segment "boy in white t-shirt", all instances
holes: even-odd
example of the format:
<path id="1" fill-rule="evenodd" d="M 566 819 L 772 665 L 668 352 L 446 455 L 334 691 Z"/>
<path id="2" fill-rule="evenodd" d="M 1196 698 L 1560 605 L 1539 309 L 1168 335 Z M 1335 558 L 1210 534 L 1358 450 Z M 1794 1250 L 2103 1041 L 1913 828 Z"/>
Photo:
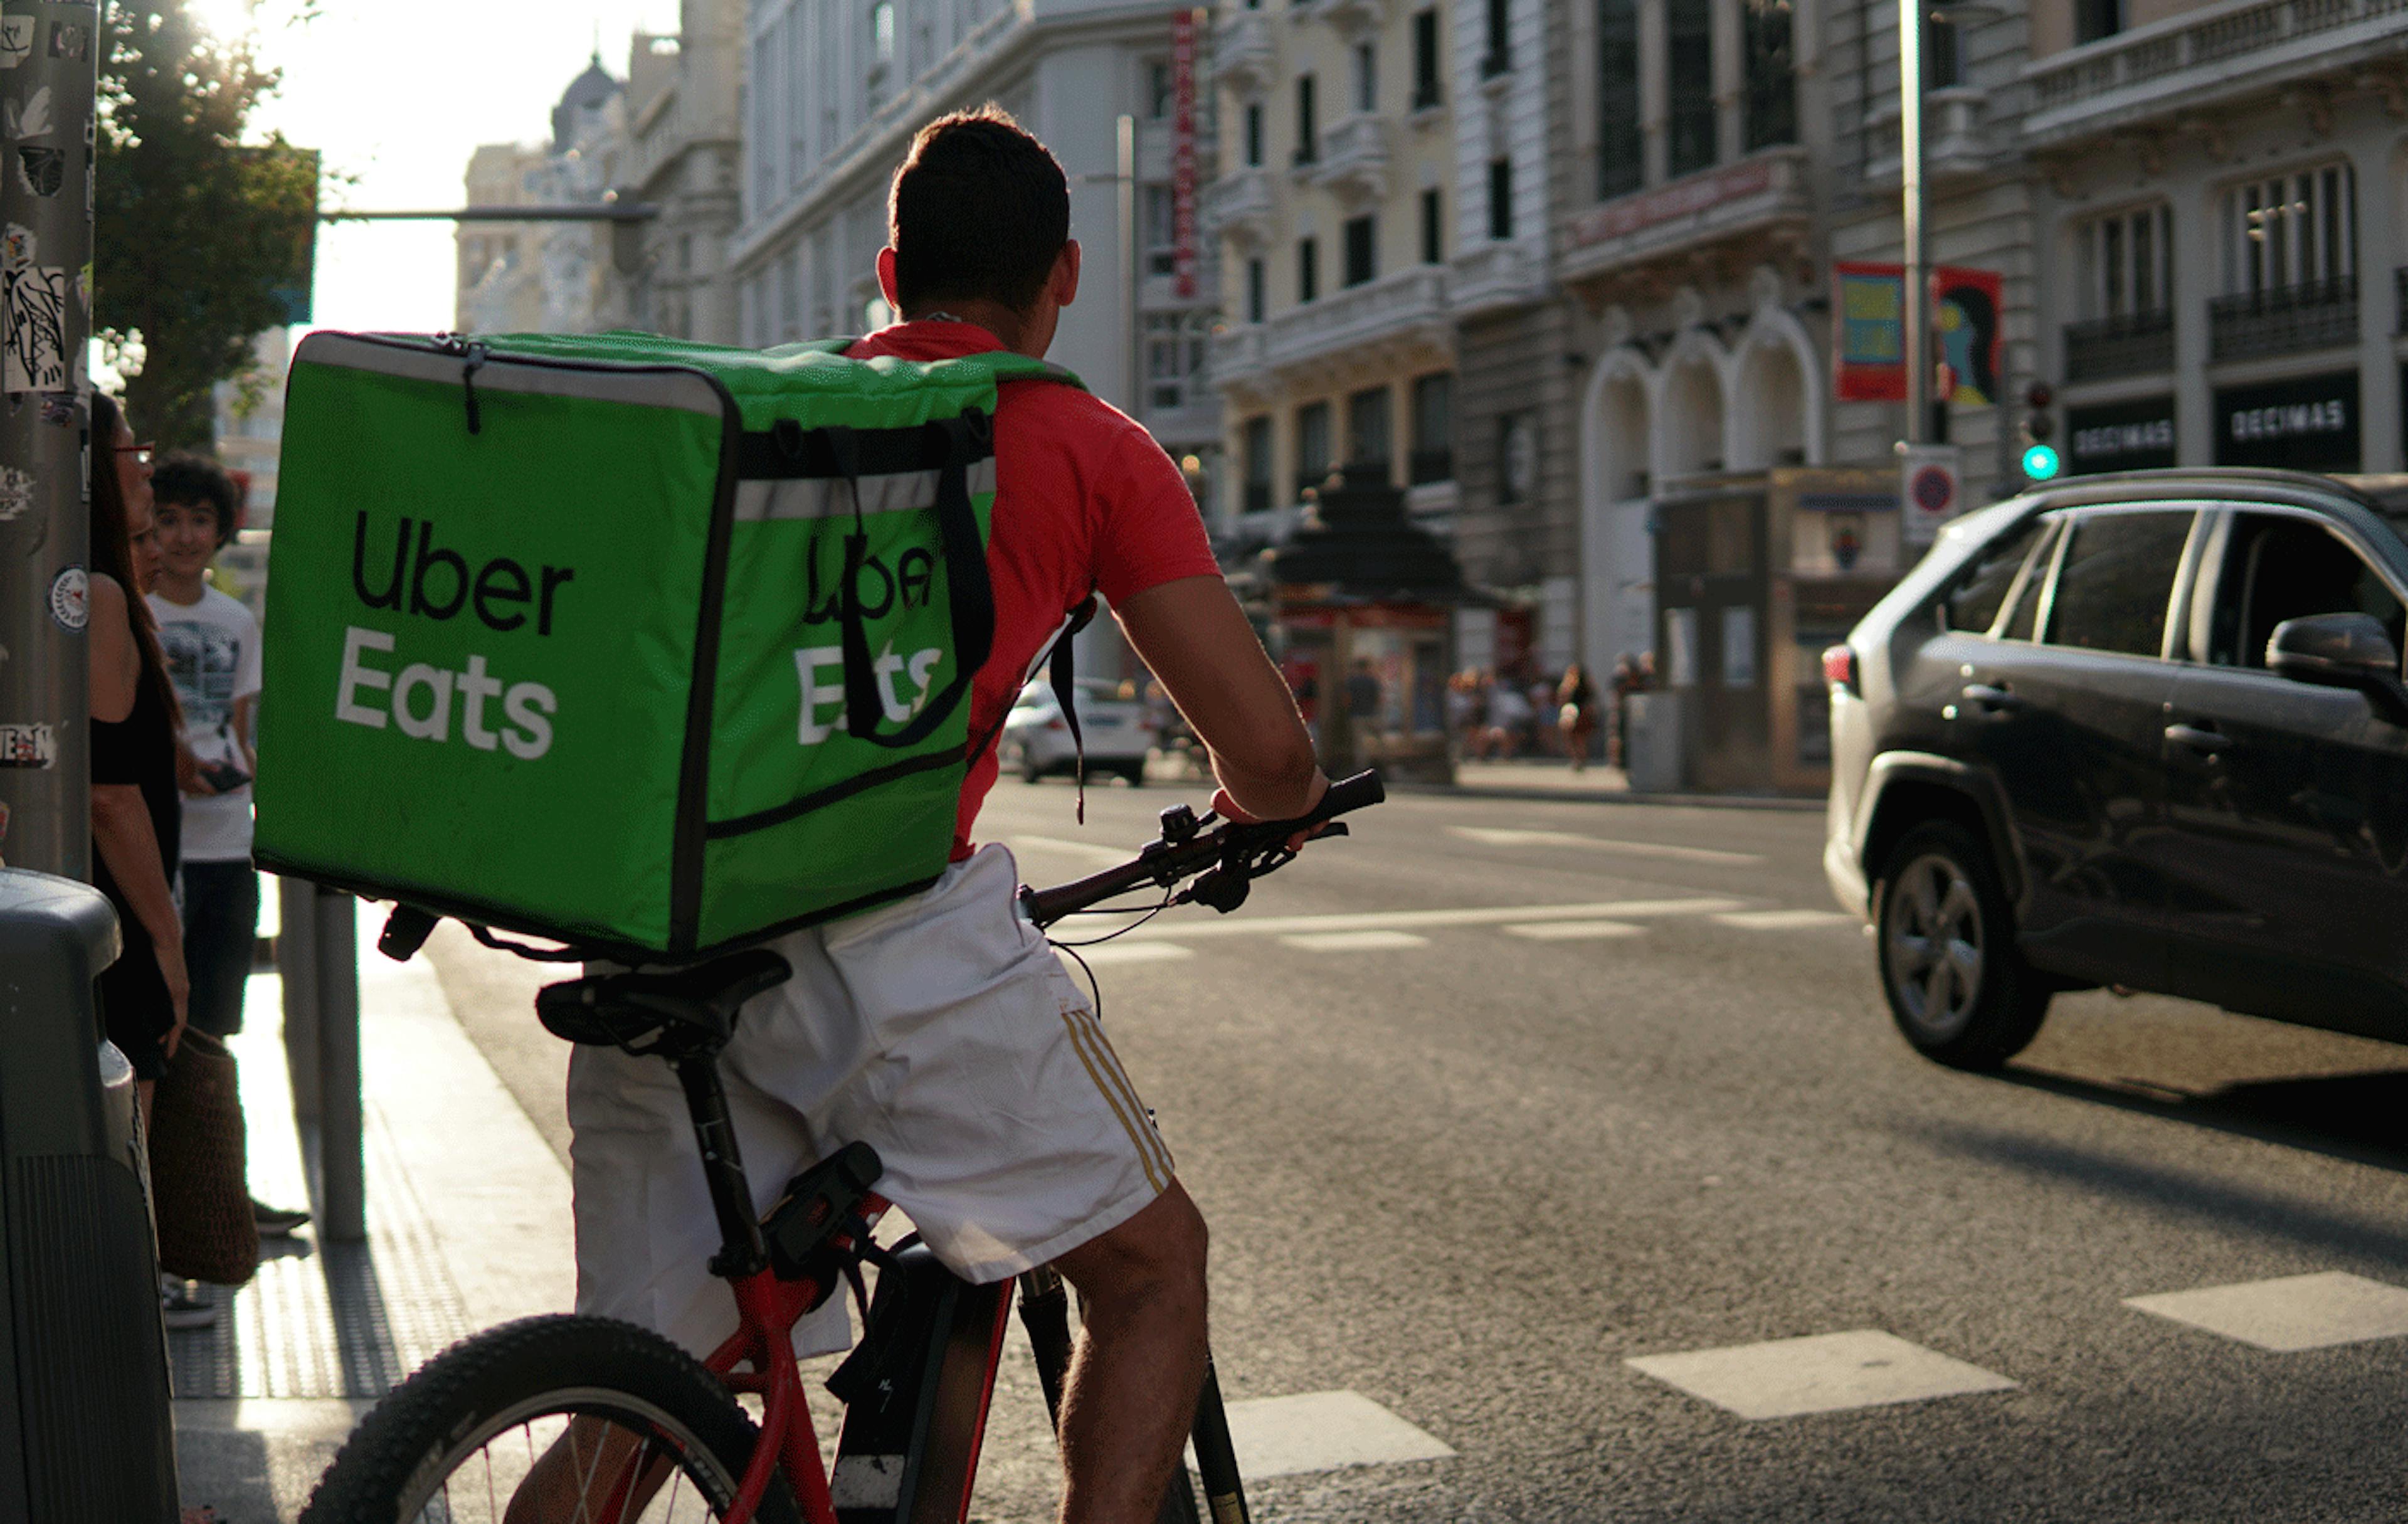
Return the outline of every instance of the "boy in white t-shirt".
<path id="1" fill-rule="evenodd" d="M 162 460 L 151 477 L 163 565 L 148 600 L 183 715 L 177 767 L 182 807 L 182 908 L 193 1028 L 222 1039 L 240 1030 L 245 986 L 252 964 L 259 900 L 258 877 L 251 860 L 253 714 L 261 682 L 260 628 L 247 607 L 207 582 L 208 568 L 239 528 L 241 492 L 215 463 L 187 454 Z M 309 1215 L 254 1204 L 263 1230 L 288 1231 Z"/>

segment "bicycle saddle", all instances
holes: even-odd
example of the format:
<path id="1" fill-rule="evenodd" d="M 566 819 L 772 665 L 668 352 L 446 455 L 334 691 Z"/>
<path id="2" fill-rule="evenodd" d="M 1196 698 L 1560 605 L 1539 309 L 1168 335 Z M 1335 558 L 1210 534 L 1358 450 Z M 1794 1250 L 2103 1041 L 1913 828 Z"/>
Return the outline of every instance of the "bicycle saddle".
<path id="1" fill-rule="evenodd" d="M 783 957 L 766 949 L 752 949 L 689 968 L 663 972 L 624 971 L 596 974 L 543 986 L 535 1000 L 538 1018 L 548 1030 L 571 1042 L 609 1044 L 640 1054 L 673 1048 L 722 1047 L 731 1035 L 736 1013 L 744 1001 L 789 979 L 793 969 Z"/>

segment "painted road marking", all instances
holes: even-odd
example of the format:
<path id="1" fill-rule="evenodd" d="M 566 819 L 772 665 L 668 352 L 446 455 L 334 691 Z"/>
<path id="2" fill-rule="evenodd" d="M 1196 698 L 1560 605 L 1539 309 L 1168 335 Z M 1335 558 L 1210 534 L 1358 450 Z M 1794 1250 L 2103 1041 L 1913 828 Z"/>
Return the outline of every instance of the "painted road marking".
<path id="1" fill-rule="evenodd" d="M 1627 922 L 1608 920 L 1580 920 L 1504 925 L 1501 928 L 1506 934 L 1536 941 L 1594 940 L 1642 935 L 1646 927 Z"/>
<path id="2" fill-rule="evenodd" d="M 1452 834 L 1487 845 L 1505 846 L 1534 845 L 1584 848 L 1641 857 L 1732 866 L 1753 866 L 1765 860 L 1757 855 L 1663 843 L 1596 837 L 1564 831 L 1451 826 L 1446 827 Z"/>
<path id="3" fill-rule="evenodd" d="M 1233 916 L 1223 920 L 1143 927 L 1130 931 L 1130 939 L 1158 937 L 1184 942 L 1210 937 L 1298 934 L 1354 930 L 1400 930 L 1437 927 L 1495 926 L 1524 922 L 1703 915 L 1744 909 L 1747 901 L 1729 898 L 1690 897 L 1577 903 L 1382 912 L 1297 916 Z"/>
<path id="4" fill-rule="evenodd" d="M 1158 941 L 1139 942 L 1118 940 L 1091 946 L 1071 949 L 1091 967 L 1101 967 L 1182 960 L 1194 956 L 1193 949 L 1175 943 Z"/>
<path id="5" fill-rule="evenodd" d="M 1351 952 L 1412 949 L 1428 945 L 1428 938 L 1384 928 L 1283 936 L 1279 939 L 1283 944 L 1308 951 L 1327 952 Z"/>
<path id="6" fill-rule="evenodd" d="M 1039 835 L 1019 834 L 1008 837 L 1008 843 L 1016 854 L 1023 850 L 1078 857 L 1100 867 L 1116 866 L 1133 859 L 1136 855 L 1133 851 L 1086 841 Z"/>
<path id="7" fill-rule="evenodd" d="M 1879 1330 L 1856 1330 L 1709 1350 L 1631 1359 L 1626 1364 L 1743 1418 L 1758 1420 L 2014 1388 L 2016 1383 L 1996 1373 L 1923 1347 Z"/>
<path id="8" fill-rule="evenodd" d="M 2408 1334 L 2408 1289 L 2337 1271 L 2128 1299 L 2123 1304 L 2271 1351 L 2296 1352 Z"/>
<path id="9" fill-rule="evenodd" d="M 1456 1453 L 1452 1447 L 1358 1392 L 1340 1390 L 1228 1402 L 1226 1408 L 1241 1476 L 1248 1480 L 1354 1466 L 1445 1459 Z M 1191 1445 L 1187 1463 L 1196 1465 Z"/>
<path id="10" fill-rule="evenodd" d="M 1720 924 L 1742 928 L 1758 930 L 1775 930 L 1829 927 L 1856 923 L 1856 919 L 1842 913 L 1810 909 L 1790 909 L 1724 913 L 1713 915 L 1712 919 Z"/>

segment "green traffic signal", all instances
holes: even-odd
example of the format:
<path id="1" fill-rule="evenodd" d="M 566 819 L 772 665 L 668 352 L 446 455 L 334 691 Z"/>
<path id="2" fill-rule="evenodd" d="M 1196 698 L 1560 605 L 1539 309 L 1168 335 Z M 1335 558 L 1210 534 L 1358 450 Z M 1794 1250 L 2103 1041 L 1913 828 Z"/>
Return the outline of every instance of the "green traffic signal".
<path id="1" fill-rule="evenodd" d="M 2057 450 L 2044 443 L 2033 443 L 2023 453 L 2021 462 L 2023 473 L 2029 482 L 2043 482 L 2055 478 L 2061 469 L 2061 459 Z"/>

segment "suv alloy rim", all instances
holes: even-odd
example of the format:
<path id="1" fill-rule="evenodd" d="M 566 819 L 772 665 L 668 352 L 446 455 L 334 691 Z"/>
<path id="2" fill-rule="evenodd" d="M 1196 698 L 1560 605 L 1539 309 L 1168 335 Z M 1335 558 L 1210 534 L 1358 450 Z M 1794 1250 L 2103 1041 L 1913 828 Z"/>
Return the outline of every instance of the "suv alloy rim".
<path id="1" fill-rule="evenodd" d="M 1889 978 L 1899 1003 L 1918 1028 L 1937 1041 L 1951 1038 L 1964 1028 L 1981 993 L 1984 969 L 1983 927 L 1976 892 L 1961 868 L 1946 856 L 1935 854 L 1917 857 L 1907 866 L 1886 899 L 1885 933 L 1888 943 Z"/>

